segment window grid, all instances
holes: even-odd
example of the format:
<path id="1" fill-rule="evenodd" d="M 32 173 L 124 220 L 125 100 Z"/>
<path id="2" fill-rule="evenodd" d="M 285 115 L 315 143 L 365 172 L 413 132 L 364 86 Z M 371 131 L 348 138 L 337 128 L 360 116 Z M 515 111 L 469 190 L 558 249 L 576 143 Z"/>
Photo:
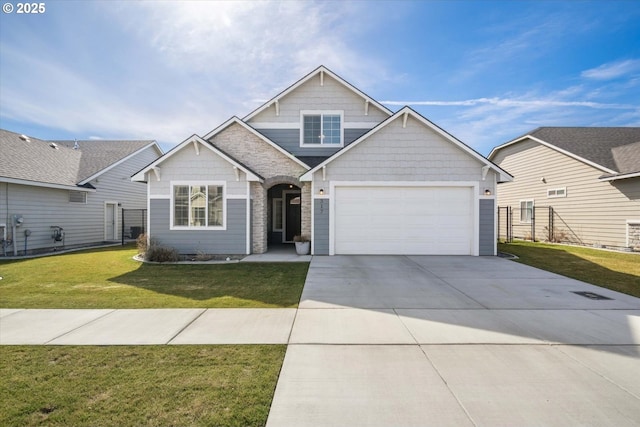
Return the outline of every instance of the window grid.
<path id="1" fill-rule="evenodd" d="M 173 194 L 174 198 L 173 221 L 173 226 L 188 227 L 220 227 L 224 225 L 223 186 L 219 185 L 175 185 Z"/>

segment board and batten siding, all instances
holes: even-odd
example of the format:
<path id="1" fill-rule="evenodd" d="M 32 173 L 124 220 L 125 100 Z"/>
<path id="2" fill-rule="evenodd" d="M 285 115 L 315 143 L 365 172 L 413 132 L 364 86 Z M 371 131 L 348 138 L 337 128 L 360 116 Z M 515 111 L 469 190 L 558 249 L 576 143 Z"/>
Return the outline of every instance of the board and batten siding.
<path id="1" fill-rule="evenodd" d="M 226 230 L 208 230 L 204 229 L 184 230 L 170 230 L 170 199 L 150 199 L 150 228 L 153 238 L 158 240 L 161 245 L 174 248 L 183 254 L 199 254 L 197 253 L 232 255 L 246 253 L 246 234 L 247 226 L 246 222 L 247 214 L 246 209 L 247 201 L 242 199 L 227 199 L 227 205 Z"/>
<path id="2" fill-rule="evenodd" d="M 495 222 L 495 199 L 491 198 L 479 199 L 479 256 L 489 256 L 496 255 L 496 245 Z"/>
<path id="3" fill-rule="evenodd" d="M 555 214 L 554 225 L 556 237 L 564 233 L 568 242 L 590 245 L 600 245 L 622 247 L 627 246 L 627 220 L 637 220 L 640 216 L 640 179 L 634 178 L 609 182 L 598 181 L 605 172 L 529 139 L 518 143 L 503 148 L 494 155 L 493 161 L 514 176 L 513 182 L 503 183 L 498 186 L 498 205 L 519 208 L 520 200 L 533 200 L 536 207 L 552 206 Z M 566 188 L 566 197 L 547 198 L 547 189 Z M 518 225 L 521 218 L 513 216 L 514 225 Z M 514 235 L 517 229 L 523 230 L 527 227 L 514 227 Z M 536 234 L 537 239 L 544 239 L 544 235 Z"/>
<path id="4" fill-rule="evenodd" d="M 98 176 L 90 183 L 97 189 L 93 192 L 87 192 L 86 203 L 74 203 L 69 201 L 69 190 L 4 183 L 0 183 L 0 222 L 6 222 L 10 234 L 12 216 L 16 214 L 23 215 L 24 224 L 17 228 L 16 241 L 18 252 L 22 254 L 25 248 L 25 230 L 30 230 L 31 234 L 27 239 L 27 252 L 40 249 L 48 249 L 54 246 L 51 226 L 58 226 L 64 228 L 65 238 L 64 244 L 66 248 L 99 244 L 105 240 L 105 202 L 121 203 L 117 210 L 117 221 L 116 226 L 118 239 L 121 233 L 121 221 L 120 208 L 129 209 L 145 209 L 147 192 L 145 184 L 129 180 L 131 175 L 156 159 L 159 155 L 152 146 Z M 56 241 L 55 246 L 59 247 L 63 244 Z M 13 248 L 9 248 L 12 256 Z"/>
<path id="5" fill-rule="evenodd" d="M 314 199 L 314 216 L 313 255 L 329 255 L 329 238 L 330 234 L 329 227 L 329 210 L 330 201 L 326 198 L 321 198 L 317 199 Z"/>
<path id="6" fill-rule="evenodd" d="M 258 129 L 256 130 L 281 147 L 295 156 L 308 156 L 329 157 L 343 147 L 321 147 L 317 148 L 313 147 L 300 147 L 300 131 L 299 126 L 297 128 L 287 129 Z M 344 129 L 344 146 L 348 145 L 370 130 L 371 129 Z"/>

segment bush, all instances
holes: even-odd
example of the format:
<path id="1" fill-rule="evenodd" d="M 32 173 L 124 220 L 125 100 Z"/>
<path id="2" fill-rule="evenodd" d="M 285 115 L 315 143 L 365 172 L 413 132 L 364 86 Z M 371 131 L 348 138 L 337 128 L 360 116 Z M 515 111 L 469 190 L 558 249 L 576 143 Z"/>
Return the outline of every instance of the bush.
<path id="1" fill-rule="evenodd" d="M 144 256 L 146 261 L 159 262 L 176 262 L 180 260 L 178 252 L 175 248 L 164 246 L 152 241 L 148 247 L 146 251 Z"/>
<path id="2" fill-rule="evenodd" d="M 137 249 L 139 254 L 143 255 L 147 252 L 148 242 L 147 235 L 143 233 L 138 236 L 136 240 Z"/>

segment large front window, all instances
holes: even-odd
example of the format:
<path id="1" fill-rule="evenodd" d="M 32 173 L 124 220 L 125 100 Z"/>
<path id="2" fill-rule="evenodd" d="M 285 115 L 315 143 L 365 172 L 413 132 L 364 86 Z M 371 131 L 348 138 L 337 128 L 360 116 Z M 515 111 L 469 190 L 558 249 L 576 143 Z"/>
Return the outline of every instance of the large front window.
<path id="1" fill-rule="evenodd" d="M 224 227 L 224 202 L 223 198 L 224 188 L 222 185 L 212 185 L 199 184 L 195 185 L 174 185 L 173 190 L 173 226 L 180 227 Z"/>
<path id="2" fill-rule="evenodd" d="M 302 111 L 302 120 L 301 145 L 342 145 L 342 112 L 337 111 L 333 112 L 324 112 Z"/>

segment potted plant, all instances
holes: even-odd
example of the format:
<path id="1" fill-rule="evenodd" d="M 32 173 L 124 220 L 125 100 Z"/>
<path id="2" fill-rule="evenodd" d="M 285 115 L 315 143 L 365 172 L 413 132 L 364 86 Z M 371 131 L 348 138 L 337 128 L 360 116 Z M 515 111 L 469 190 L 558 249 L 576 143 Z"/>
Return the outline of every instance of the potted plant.
<path id="1" fill-rule="evenodd" d="M 310 250 L 310 239 L 308 236 L 302 235 L 296 235 L 293 240 L 294 240 L 295 245 L 296 249 L 296 253 L 299 255 L 305 255 L 309 254 Z"/>

